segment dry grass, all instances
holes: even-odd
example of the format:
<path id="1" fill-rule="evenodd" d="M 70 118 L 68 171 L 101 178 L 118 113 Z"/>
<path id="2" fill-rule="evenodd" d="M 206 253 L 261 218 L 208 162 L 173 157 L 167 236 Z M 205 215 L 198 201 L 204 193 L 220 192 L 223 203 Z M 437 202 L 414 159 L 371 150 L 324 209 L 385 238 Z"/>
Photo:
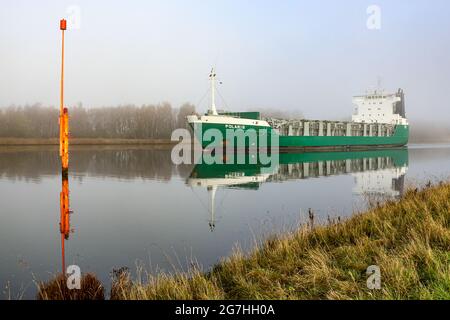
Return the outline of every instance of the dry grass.
<path id="1" fill-rule="evenodd" d="M 151 275 L 146 275 L 145 280 L 131 280 L 128 275 L 114 282 L 112 298 L 117 299 L 388 299 L 450 299 L 450 184 L 442 184 L 435 186 L 428 186 L 421 190 L 413 189 L 408 191 L 401 201 L 390 201 L 353 217 L 345 222 L 317 227 L 313 230 L 303 227 L 290 234 L 272 238 L 248 255 L 237 250 L 232 256 L 224 260 L 206 274 L 195 268 L 188 273 Z M 366 270 L 369 265 L 378 265 L 381 269 L 382 290 L 368 290 L 366 283 L 367 279 Z"/>
<path id="2" fill-rule="evenodd" d="M 105 300 L 104 292 L 104 288 L 100 281 L 92 274 L 83 275 L 81 279 L 81 290 L 69 290 L 66 282 L 66 278 L 62 273 L 46 283 L 38 283 L 38 290 L 37 299 L 40 300 Z"/>

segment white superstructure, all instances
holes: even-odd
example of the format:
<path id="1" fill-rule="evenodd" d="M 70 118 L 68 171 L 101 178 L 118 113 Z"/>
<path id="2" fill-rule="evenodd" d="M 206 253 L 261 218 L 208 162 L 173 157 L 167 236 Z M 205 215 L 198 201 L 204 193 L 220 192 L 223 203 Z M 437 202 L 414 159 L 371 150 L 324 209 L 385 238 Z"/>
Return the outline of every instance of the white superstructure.
<path id="1" fill-rule="evenodd" d="M 400 88 L 396 94 L 388 94 L 380 90 L 374 90 L 373 92 L 363 96 L 357 96 L 353 97 L 353 103 L 355 107 L 354 113 L 352 117 L 352 122 L 363 123 L 399 124 L 404 125 L 408 124 L 405 114 L 404 93 Z"/>

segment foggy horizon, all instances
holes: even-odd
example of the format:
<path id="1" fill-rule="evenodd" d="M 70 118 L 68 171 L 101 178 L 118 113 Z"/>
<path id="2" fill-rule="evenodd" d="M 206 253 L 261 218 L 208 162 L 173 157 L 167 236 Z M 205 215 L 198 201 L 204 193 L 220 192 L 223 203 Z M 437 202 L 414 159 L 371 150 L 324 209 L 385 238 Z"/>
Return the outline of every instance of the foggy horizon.
<path id="1" fill-rule="evenodd" d="M 351 98 L 377 86 L 381 79 L 381 87 L 391 93 L 402 87 L 406 95 L 406 114 L 411 121 L 435 122 L 444 123 L 450 116 L 446 101 L 450 101 L 450 93 L 447 89 L 450 78 L 450 22 L 448 18 L 450 2 L 441 0 L 433 1 L 433 5 L 426 1 L 363 1 L 352 0 L 344 7 L 333 1 L 310 3 L 303 1 L 286 1 L 275 6 L 269 1 L 243 3 L 236 1 L 216 1 L 207 4 L 200 1 L 136 2 L 133 7 L 121 2 L 54 1 L 5 1 L 0 12 L 0 106 L 34 104 L 59 106 L 60 44 L 59 19 L 72 15 L 79 8 L 79 28 L 66 31 L 66 105 L 73 106 L 81 102 L 87 108 L 133 104 L 154 104 L 166 101 L 176 108 L 187 102 L 194 104 L 200 113 L 208 109 L 208 73 L 214 65 L 223 84 L 219 86 L 218 108 L 228 110 L 277 109 L 291 113 L 302 113 L 306 118 L 323 119 L 341 119 L 350 117 L 353 109 Z M 367 22 L 371 15 L 366 11 L 371 4 L 380 7 L 380 29 L 368 29 Z"/>

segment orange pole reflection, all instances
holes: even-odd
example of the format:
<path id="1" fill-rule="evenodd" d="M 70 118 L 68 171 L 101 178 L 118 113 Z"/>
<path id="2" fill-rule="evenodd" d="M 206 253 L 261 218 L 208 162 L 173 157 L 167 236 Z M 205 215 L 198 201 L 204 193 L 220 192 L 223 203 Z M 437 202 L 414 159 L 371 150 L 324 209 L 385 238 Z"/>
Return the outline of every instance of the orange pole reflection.
<path id="1" fill-rule="evenodd" d="M 71 231 L 70 228 L 70 216 L 71 210 L 70 212 L 69 193 L 69 182 L 68 178 L 63 175 L 62 180 L 62 190 L 60 194 L 60 228 L 61 240 L 62 260 L 62 264 L 63 274 L 65 274 L 66 267 L 65 266 L 65 240 L 68 240 Z"/>

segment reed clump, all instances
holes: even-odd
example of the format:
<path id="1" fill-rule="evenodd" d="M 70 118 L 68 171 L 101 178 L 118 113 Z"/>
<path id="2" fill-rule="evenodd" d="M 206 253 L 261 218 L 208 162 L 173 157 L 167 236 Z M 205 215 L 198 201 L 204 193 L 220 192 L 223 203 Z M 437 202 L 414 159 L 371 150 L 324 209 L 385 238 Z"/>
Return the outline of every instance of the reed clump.
<path id="1" fill-rule="evenodd" d="M 128 275 L 113 283 L 114 293 L 110 296 L 115 299 L 337 299 L 450 299 L 450 183 L 441 183 L 434 186 L 430 184 L 421 189 L 409 189 L 399 201 L 389 201 L 378 205 L 345 221 L 316 226 L 312 229 L 306 226 L 288 234 L 272 237 L 247 255 L 237 250 L 206 273 L 195 268 L 189 272 L 172 274 L 146 275 L 144 279 L 132 280 Z M 381 272 L 381 289 L 369 289 L 367 285 L 367 267 L 377 265 Z"/>
<path id="2" fill-rule="evenodd" d="M 37 299 L 40 300 L 105 300 L 105 291 L 101 282 L 92 274 L 88 273 L 81 277 L 81 289 L 69 289 L 67 285 L 67 277 L 62 274 L 57 275 L 56 277 L 47 282 L 38 283 L 38 288 Z"/>

